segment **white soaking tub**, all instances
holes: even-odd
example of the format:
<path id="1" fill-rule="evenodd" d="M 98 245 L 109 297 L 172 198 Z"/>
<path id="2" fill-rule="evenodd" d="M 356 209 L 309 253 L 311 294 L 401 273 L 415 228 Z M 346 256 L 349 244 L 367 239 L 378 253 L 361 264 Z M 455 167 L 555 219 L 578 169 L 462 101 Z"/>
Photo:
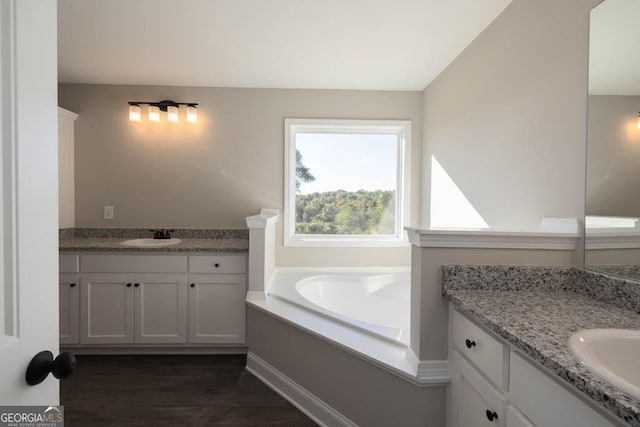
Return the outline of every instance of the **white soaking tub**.
<path id="1" fill-rule="evenodd" d="M 356 269 L 279 269 L 272 280 L 268 295 L 285 301 L 383 339 L 408 346 L 410 317 L 410 268 L 384 268 L 369 269 Z"/>

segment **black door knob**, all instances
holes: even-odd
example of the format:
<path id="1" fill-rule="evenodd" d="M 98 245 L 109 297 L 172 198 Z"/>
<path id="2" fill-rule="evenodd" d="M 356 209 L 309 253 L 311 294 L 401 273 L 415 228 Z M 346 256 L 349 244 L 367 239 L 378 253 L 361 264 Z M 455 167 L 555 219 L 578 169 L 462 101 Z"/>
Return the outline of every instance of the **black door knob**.
<path id="1" fill-rule="evenodd" d="M 76 283 L 70 283 L 70 287 L 72 288 L 76 286 Z"/>
<path id="2" fill-rule="evenodd" d="M 190 286 L 192 288 L 196 287 L 195 286 L 195 283 L 191 283 Z"/>
<path id="3" fill-rule="evenodd" d="M 140 284 L 139 283 L 135 283 L 134 286 L 135 288 L 136 286 L 136 288 L 140 286 Z"/>
<path id="4" fill-rule="evenodd" d="M 465 342 L 466 347 L 470 349 L 471 348 L 476 346 L 476 342 L 469 339 L 466 339 Z"/>
<path id="5" fill-rule="evenodd" d="M 220 267 L 219 266 L 219 263 L 215 263 L 214 266 L 216 268 Z"/>
<path id="6" fill-rule="evenodd" d="M 498 414 L 494 411 L 487 409 L 486 411 L 486 415 L 487 419 L 491 422 L 498 419 Z"/>
<path id="7" fill-rule="evenodd" d="M 26 381 L 28 385 L 36 385 L 44 381 L 50 372 L 58 379 L 64 379 L 69 377 L 73 372 L 77 365 L 75 356 L 73 354 L 66 352 L 59 354 L 54 360 L 53 355 L 50 351 L 42 351 L 35 355 L 28 366 L 26 373 Z"/>
<path id="8" fill-rule="evenodd" d="M 126 286 L 126 287 L 130 287 L 133 285 L 131 283 L 127 283 Z"/>

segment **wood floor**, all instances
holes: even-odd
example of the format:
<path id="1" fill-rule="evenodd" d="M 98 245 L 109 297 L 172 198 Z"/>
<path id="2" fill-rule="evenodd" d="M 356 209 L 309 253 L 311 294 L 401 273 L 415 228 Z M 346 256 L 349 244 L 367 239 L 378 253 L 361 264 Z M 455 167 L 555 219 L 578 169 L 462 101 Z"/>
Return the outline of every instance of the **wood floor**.
<path id="1" fill-rule="evenodd" d="M 70 378 L 61 382 L 61 401 L 65 408 L 65 423 L 66 427 L 113 426 L 289 426 L 295 427 L 316 426 L 313 422 L 298 410 L 244 369 L 246 362 L 245 356 L 224 356 L 78 356 L 78 369 Z"/>

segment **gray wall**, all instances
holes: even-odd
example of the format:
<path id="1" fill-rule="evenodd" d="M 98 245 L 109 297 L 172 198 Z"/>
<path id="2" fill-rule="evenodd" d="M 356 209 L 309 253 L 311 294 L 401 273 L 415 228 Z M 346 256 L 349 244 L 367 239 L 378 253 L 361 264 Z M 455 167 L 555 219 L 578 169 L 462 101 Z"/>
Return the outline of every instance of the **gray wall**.
<path id="1" fill-rule="evenodd" d="M 487 223 L 492 227 L 537 226 L 543 216 L 582 218 L 584 207 L 584 173 L 586 126 L 589 10 L 601 0 L 516 0 L 424 91 L 423 132 L 423 224 L 429 224 L 430 192 L 429 186 L 430 156 L 434 155 Z"/>
<path id="2" fill-rule="evenodd" d="M 246 227 L 244 217 L 257 213 L 261 207 L 283 209 L 283 164 L 284 154 L 283 119 L 287 117 L 377 119 L 410 119 L 413 125 L 411 219 L 414 224 L 419 218 L 422 98 L 419 92 L 240 89 L 176 87 L 85 85 L 63 84 L 59 87 L 59 105 L 79 114 L 76 125 L 76 227 L 180 227 L 207 228 Z M 278 235 L 278 264 L 283 265 L 409 265 L 410 248 L 323 249 L 305 248 L 282 248 L 281 220 Z M 199 102 L 199 123 L 150 123 L 145 120 L 137 124 L 128 120 L 127 100 L 163 100 Z M 115 220 L 102 219 L 104 205 L 115 206 Z"/>
<path id="3" fill-rule="evenodd" d="M 640 199 L 638 189 L 640 185 L 640 132 L 637 128 L 637 118 L 640 107 L 640 96 L 593 96 L 589 97 L 587 161 L 587 179 L 586 212 L 591 215 L 618 216 L 640 216 Z"/>

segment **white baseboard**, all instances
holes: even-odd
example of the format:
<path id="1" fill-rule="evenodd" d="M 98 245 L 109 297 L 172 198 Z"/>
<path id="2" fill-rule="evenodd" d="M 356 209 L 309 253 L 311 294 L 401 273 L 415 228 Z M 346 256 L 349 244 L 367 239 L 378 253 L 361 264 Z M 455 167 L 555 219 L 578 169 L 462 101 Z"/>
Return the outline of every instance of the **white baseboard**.
<path id="1" fill-rule="evenodd" d="M 451 374 L 449 360 L 419 360 L 418 358 L 411 348 L 408 348 L 406 354 L 406 359 L 415 373 L 417 380 L 422 384 L 426 384 L 443 385 L 451 382 Z"/>
<path id="2" fill-rule="evenodd" d="M 347 426 L 351 426 L 356 427 L 357 425 L 317 397 L 253 353 L 248 352 L 247 357 L 247 370 L 299 409 L 315 422 L 322 426 L 340 427 Z"/>

